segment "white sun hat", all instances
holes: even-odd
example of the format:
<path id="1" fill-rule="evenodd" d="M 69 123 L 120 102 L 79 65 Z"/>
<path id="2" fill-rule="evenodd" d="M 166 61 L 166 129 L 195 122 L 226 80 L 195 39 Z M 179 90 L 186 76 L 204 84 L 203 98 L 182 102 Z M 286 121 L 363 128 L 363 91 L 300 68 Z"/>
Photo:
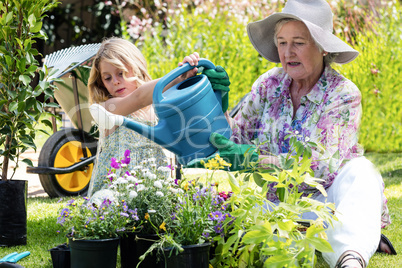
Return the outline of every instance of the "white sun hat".
<path id="1" fill-rule="evenodd" d="M 263 57 L 272 62 L 279 63 L 280 59 L 278 53 L 274 40 L 275 26 L 278 21 L 284 18 L 293 18 L 301 21 L 305 24 L 314 40 L 328 53 L 336 53 L 337 55 L 334 60 L 335 63 L 344 64 L 350 62 L 358 56 L 359 52 L 354 49 L 333 34 L 333 15 L 329 4 L 324 0 L 289 0 L 283 9 L 281 13 L 275 13 L 262 20 L 247 24 L 247 30 L 249 38 L 254 47 Z"/>

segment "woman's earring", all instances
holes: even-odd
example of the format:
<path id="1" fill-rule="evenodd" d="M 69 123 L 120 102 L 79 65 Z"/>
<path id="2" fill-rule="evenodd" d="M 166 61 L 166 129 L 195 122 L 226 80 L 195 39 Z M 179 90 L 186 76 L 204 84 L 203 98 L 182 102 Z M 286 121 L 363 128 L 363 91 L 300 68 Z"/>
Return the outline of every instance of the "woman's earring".
<path id="1" fill-rule="evenodd" d="M 323 54 L 324 58 L 328 53 L 324 52 Z"/>

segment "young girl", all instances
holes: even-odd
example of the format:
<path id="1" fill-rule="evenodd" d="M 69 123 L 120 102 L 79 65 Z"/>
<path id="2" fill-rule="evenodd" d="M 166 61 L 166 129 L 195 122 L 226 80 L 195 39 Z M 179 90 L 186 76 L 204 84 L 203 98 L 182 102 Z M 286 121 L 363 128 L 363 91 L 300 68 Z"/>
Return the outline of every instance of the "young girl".
<path id="1" fill-rule="evenodd" d="M 155 125 L 157 121 L 154 111 L 151 105 L 153 90 L 158 80 L 152 80 L 148 73 L 145 59 L 137 47 L 129 41 L 119 38 L 111 38 L 104 41 L 94 59 L 88 83 L 89 92 L 91 103 L 99 103 L 112 113 L 126 116 L 142 123 L 150 125 Z M 163 148 L 139 134 L 124 127 L 117 127 L 111 130 L 99 129 L 100 133 L 96 160 L 89 187 L 88 196 L 92 195 L 106 186 L 107 171 L 110 167 L 111 158 L 122 159 L 126 150 L 131 150 L 129 166 L 133 167 L 137 165 L 143 160 L 154 159 L 157 166 L 164 166 L 168 164 Z M 197 67 L 176 79 L 165 88 L 166 89 L 183 80 L 196 74 Z M 192 59 L 199 59 L 198 53 L 186 57 L 179 65 L 188 62 L 193 65 Z"/>

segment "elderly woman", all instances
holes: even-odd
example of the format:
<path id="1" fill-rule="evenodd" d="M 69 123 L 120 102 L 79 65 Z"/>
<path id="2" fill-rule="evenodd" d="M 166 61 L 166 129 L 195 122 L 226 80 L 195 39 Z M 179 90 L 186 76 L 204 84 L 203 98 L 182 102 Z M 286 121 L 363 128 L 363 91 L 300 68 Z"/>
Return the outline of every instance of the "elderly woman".
<path id="1" fill-rule="evenodd" d="M 282 68 L 274 68 L 263 74 L 253 84 L 251 92 L 244 101 L 240 110 L 232 123 L 233 133 L 232 140 L 239 144 L 251 144 L 251 140 L 258 140 L 260 149 L 265 151 L 266 156 L 262 156 L 261 162 L 279 165 L 277 155 L 289 153 L 289 142 L 285 137 L 289 132 L 298 133 L 300 139 L 307 139 L 321 144 L 326 148 L 326 152 L 313 151 L 313 169 L 315 176 L 324 179 L 323 185 L 328 193 L 327 201 L 335 203 L 339 220 L 327 230 L 328 239 L 334 251 L 333 253 L 323 253 L 324 259 L 333 267 L 366 267 L 371 256 L 379 249 L 389 253 L 395 253 L 391 243 L 381 233 L 381 228 L 390 224 L 382 178 L 371 163 L 363 155 L 363 149 L 358 143 L 358 131 L 362 113 L 360 92 L 354 83 L 342 76 L 331 67 L 332 62 L 343 64 L 350 62 L 358 56 L 358 52 L 332 34 L 333 30 L 331 8 L 325 0 L 289 0 L 281 13 L 273 14 L 263 20 L 251 23 L 247 27 L 249 37 L 254 47 L 263 57 L 272 62 L 281 63 Z M 329 158 L 339 151 L 338 167 L 336 172 L 329 172 L 329 161 L 318 161 Z M 324 202 L 325 197 L 317 191 L 306 186 L 303 190 L 308 193 L 313 193 L 313 198 Z M 278 202 L 276 188 L 272 184 L 267 195 L 269 201 Z M 303 215 L 312 218 L 316 215 Z"/>
<path id="2" fill-rule="evenodd" d="M 326 149 L 324 155 L 318 151 L 313 151 L 313 169 L 315 176 L 325 179 L 324 185 L 328 193 L 328 201 L 336 203 L 338 220 L 327 232 L 328 238 L 334 252 L 323 254 L 324 259 L 333 267 L 366 267 L 370 258 L 376 251 L 379 245 L 381 234 L 381 229 L 390 223 L 385 197 L 383 193 L 384 185 L 381 177 L 370 162 L 362 156 L 364 152 L 358 142 L 358 131 L 362 112 L 360 91 L 353 83 L 338 73 L 329 65 L 332 61 L 343 65 L 358 57 L 358 52 L 332 34 L 332 12 L 327 2 L 323 0 L 289 0 L 281 13 L 276 13 L 260 21 L 250 23 L 247 27 L 249 37 L 256 50 L 264 57 L 272 62 L 281 63 L 282 68 L 275 68 L 260 76 L 253 86 L 252 90 L 234 121 L 233 136 L 237 143 L 248 143 L 257 138 L 268 155 L 262 161 L 266 163 L 278 164 L 278 158 L 274 156 L 289 152 L 289 144 L 285 137 L 290 132 L 298 132 L 302 139 L 308 138 L 323 145 Z M 327 161 L 317 161 L 331 156 L 339 151 L 338 170 L 330 173 Z M 276 188 L 271 187 L 267 198 L 274 202 L 278 202 L 275 192 Z M 318 192 L 313 195 L 316 199 L 324 201 L 324 197 Z M 305 191 L 313 191 L 306 186 Z"/>

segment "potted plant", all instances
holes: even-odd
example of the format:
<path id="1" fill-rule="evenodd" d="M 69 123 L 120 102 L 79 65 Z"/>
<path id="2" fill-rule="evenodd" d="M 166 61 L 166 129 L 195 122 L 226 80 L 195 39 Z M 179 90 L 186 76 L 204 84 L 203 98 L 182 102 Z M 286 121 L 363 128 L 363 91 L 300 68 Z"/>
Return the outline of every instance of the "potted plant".
<path id="1" fill-rule="evenodd" d="M 205 178 L 200 178 L 189 180 L 184 178 L 179 184 L 180 188 L 176 192 L 177 203 L 171 220 L 168 224 L 164 226 L 164 232 L 159 234 L 161 239 L 155 243 L 150 250 L 157 248 L 164 253 L 164 260 L 167 267 L 189 267 L 200 268 L 209 267 L 209 259 L 210 247 L 215 237 L 224 237 L 224 223 L 226 228 L 230 228 L 233 218 L 226 203 L 230 197 L 232 193 L 218 192 L 218 183 L 213 181 L 215 171 L 230 165 L 217 155 L 215 158 L 208 161 L 204 166 L 213 171 Z"/>
<path id="2" fill-rule="evenodd" d="M 37 149 L 34 142 L 35 134 L 35 127 L 39 120 L 41 114 L 45 112 L 45 108 L 54 105 L 40 102 L 35 98 L 44 93 L 46 101 L 53 95 L 50 83 L 43 81 L 46 70 L 38 70 L 39 62 L 34 58 L 39 54 L 34 47 L 35 39 L 43 39 L 47 37 L 41 32 L 43 15 L 49 10 L 57 5 L 56 1 L 39 0 L 33 5 L 31 0 L 5 0 L 0 3 L 0 127 L 0 154 L 2 158 L 0 189 L 0 245 L 17 245 L 26 244 L 26 197 L 27 181 L 11 180 L 19 163 L 19 156 L 29 148 Z M 32 89 L 31 83 L 37 71 L 42 82 Z M 15 163 L 14 170 L 10 177 L 8 172 L 10 161 Z M 32 165 L 31 160 L 23 159 L 26 163 Z M 44 122 L 51 125 L 49 120 Z"/>
<path id="3" fill-rule="evenodd" d="M 155 163 L 155 159 L 145 159 L 138 165 L 133 167 L 130 163 L 130 151 L 126 150 L 123 159 L 119 160 L 112 158 L 107 180 L 105 184 L 109 185 L 106 189 L 96 192 L 90 200 L 94 200 L 105 191 L 113 193 L 122 202 L 126 202 L 128 209 L 136 211 L 139 220 L 131 219 L 132 222 L 127 222 L 125 231 L 121 233 L 120 243 L 121 267 L 136 267 L 140 256 L 144 254 L 154 242 L 159 240 L 158 233 L 164 230 L 164 226 L 170 225 L 171 218 L 175 205 L 177 199 L 176 194 L 178 187 L 170 176 L 171 166 L 162 166 L 158 167 Z M 159 259 L 155 256 L 146 258 L 141 265 L 143 267 L 155 267 Z M 155 250 L 154 255 L 158 254 Z M 159 265 L 163 265 L 160 261 Z"/>
<path id="4" fill-rule="evenodd" d="M 119 242 L 119 235 L 124 232 L 128 225 L 134 222 L 130 219 L 139 220 L 135 210 L 129 210 L 126 203 L 117 198 L 115 193 L 106 190 L 95 198 L 90 200 L 86 197 L 78 199 L 70 199 L 65 206 L 60 211 L 57 223 L 61 225 L 69 240 L 72 267 L 116 267 L 117 255 L 117 250 Z"/>
<path id="5" fill-rule="evenodd" d="M 235 221 L 227 232 L 227 237 L 218 240 L 219 250 L 211 262 L 214 267 L 314 267 L 315 259 L 315 249 L 324 252 L 333 251 L 325 237 L 325 224 L 331 224 L 336 218 L 333 214 L 335 206 L 331 203 L 324 203 L 314 200 L 308 196 L 304 196 L 299 187 L 303 184 L 318 188 L 325 195 L 325 190 L 319 183 L 319 179 L 314 178 L 311 168 L 311 146 L 317 149 L 318 145 L 298 138 L 297 133 L 289 135 L 291 147 L 295 150 L 280 157 L 281 167 L 271 165 L 267 168 L 261 168 L 257 162 L 250 162 L 247 170 L 237 173 L 227 173 L 233 194 L 228 204 Z M 271 204 L 266 197 L 268 184 L 276 182 L 277 194 L 280 204 Z M 306 212 L 313 212 L 319 217 L 314 221 L 303 220 L 301 215 Z"/>

